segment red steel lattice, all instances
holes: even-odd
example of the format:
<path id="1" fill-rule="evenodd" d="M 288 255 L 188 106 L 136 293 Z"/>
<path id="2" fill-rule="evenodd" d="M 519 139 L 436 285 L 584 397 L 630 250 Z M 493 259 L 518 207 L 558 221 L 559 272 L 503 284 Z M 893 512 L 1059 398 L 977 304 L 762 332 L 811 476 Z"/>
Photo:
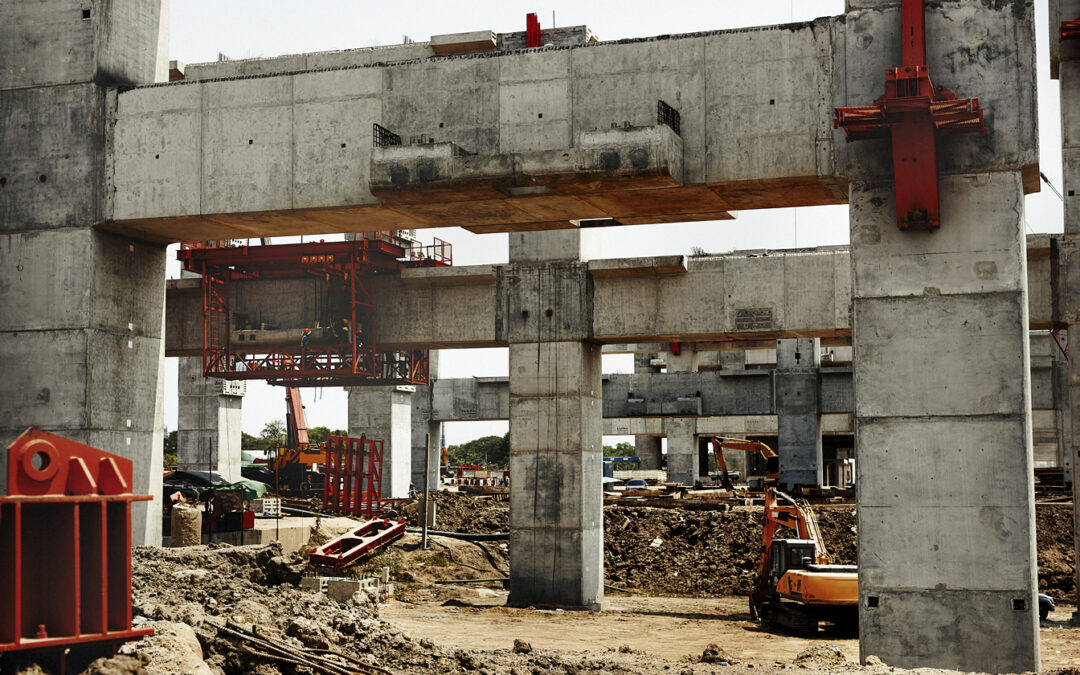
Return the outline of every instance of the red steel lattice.
<path id="1" fill-rule="evenodd" d="M 874 138 L 891 137 L 898 225 L 902 229 L 934 230 L 940 227 L 938 180 L 936 164 L 936 138 L 938 134 L 985 133 L 984 115 L 977 98 L 959 99 L 949 89 L 931 82 L 925 56 L 925 17 L 924 0 L 901 0 L 903 65 L 886 71 L 886 91 L 872 106 L 836 108 L 833 128 L 844 128 L 848 142 Z"/>
<path id="2" fill-rule="evenodd" d="M 426 350 L 393 351 L 378 347 L 376 328 L 376 302 L 372 287 L 375 276 L 408 268 L 452 265 L 451 245 L 438 239 L 428 247 L 392 233 L 366 233 L 351 241 L 255 246 L 183 246 L 178 256 L 186 268 L 202 275 L 203 305 L 203 375 L 239 379 L 260 379 L 287 385 L 427 384 L 429 377 L 429 358 Z M 320 298 L 338 297 L 341 306 L 333 311 L 329 326 L 297 326 L 275 331 L 240 330 L 230 307 L 231 285 L 236 279 L 267 279 L 308 278 L 320 283 Z"/>
<path id="3" fill-rule="evenodd" d="M 402 500 L 383 499 L 382 463 L 383 441 L 360 437 L 328 436 L 324 446 L 325 458 L 323 470 L 325 475 L 323 506 L 324 511 L 368 519 Z"/>
<path id="4" fill-rule="evenodd" d="M 133 461 L 30 427 L 9 446 L 6 471 L 8 495 L 0 497 L 0 653 L 25 650 L 59 652 L 58 661 L 65 662 L 69 649 L 111 654 L 120 643 L 152 633 L 153 629 L 133 629 L 131 597 L 131 503 L 152 499 L 151 495 L 133 495 Z"/>

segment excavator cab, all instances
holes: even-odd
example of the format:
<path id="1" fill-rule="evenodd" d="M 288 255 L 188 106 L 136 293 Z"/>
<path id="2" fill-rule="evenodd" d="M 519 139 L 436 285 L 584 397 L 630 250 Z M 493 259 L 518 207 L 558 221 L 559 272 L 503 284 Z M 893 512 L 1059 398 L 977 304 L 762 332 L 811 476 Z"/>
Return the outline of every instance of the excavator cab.
<path id="1" fill-rule="evenodd" d="M 796 539 L 772 539 L 772 567 L 771 571 L 772 581 L 771 585 L 775 587 L 780 578 L 790 570 L 808 570 L 815 561 L 815 544 L 812 540 Z"/>

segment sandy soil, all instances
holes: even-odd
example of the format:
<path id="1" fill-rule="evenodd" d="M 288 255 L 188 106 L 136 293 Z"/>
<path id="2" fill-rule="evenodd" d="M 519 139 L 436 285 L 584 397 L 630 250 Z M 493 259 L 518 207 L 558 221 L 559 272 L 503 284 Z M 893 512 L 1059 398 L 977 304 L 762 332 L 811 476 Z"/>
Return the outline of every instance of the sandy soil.
<path id="1" fill-rule="evenodd" d="M 708 644 L 715 643 L 742 662 L 767 666 L 793 662 L 797 655 L 814 644 L 830 644 L 838 647 L 850 663 L 858 663 L 858 641 L 851 637 L 823 633 L 815 640 L 768 631 L 749 620 L 744 598 L 728 597 L 714 599 L 622 596 L 608 597 L 609 608 L 601 613 L 518 609 L 504 607 L 505 591 L 463 589 L 457 593 L 458 601 L 444 606 L 442 599 L 407 603 L 395 601 L 382 607 L 381 616 L 416 639 L 427 639 L 446 648 L 489 650 L 510 648 L 516 639 L 524 639 L 537 648 L 588 652 L 597 656 L 626 645 L 635 650 L 670 661 L 682 661 L 687 657 L 699 657 Z M 1043 672 L 1064 668 L 1080 668 L 1080 629 L 1067 624 L 1075 607 L 1059 605 L 1040 630 Z"/>

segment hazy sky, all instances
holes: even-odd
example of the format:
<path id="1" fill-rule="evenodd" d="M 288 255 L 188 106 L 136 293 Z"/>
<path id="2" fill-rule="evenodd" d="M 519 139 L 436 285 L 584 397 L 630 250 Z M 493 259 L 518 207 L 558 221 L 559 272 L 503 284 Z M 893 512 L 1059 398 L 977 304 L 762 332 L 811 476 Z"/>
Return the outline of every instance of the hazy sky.
<path id="1" fill-rule="evenodd" d="M 607 40 L 801 21 L 843 13 L 843 0 L 766 0 L 759 2 L 642 2 L 638 0 L 591 2 L 558 0 L 540 5 L 513 0 L 456 2 L 420 2 L 413 0 L 374 3 L 355 0 L 228 0 L 171 0 L 170 58 L 190 63 L 216 60 L 219 52 L 237 59 L 402 43 L 405 34 L 419 43 L 433 35 L 488 29 L 498 32 L 524 31 L 526 12 L 537 12 L 543 29 L 555 25 L 587 25 L 600 40 Z M 587 244 L 605 258 L 689 253 L 692 245 L 714 252 L 756 248 L 791 248 L 848 243 L 847 206 L 809 208 L 741 211 L 735 221 L 596 229 L 586 231 Z M 1041 167 L 1060 190 L 1061 180 L 1060 125 L 1057 82 L 1049 79 L 1047 0 L 1036 0 Z M 456 229 L 418 231 L 422 241 L 437 236 L 454 244 L 454 264 L 505 263 L 507 256 L 507 235 L 477 235 Z M 441 377 L 498 376 L 507 374 L 506 349 L 442 351 Z M 243 431 L 256 435 L 267 421 L 284 418 L 284 390 L 250 381 L 244 404 Z M 346 397 L 342 388 L 303 389 L 309 425 L 346 428 Z M 1027 196 L 1028 227 L 1030 232 L 1061 232 L 1063 228 L 1062 204 L 1050 190 Z M 508 425 L 504 423 L 456 423 L 447 425 L 448 443 L 459 443 L 488 433 L 504 434 Z M 177 403 L 176 359 L 167 359 L 166 428 L 176 429 Z M 631 358 L 605 357 L 604 372 L 632 372 Z M 177 263 L 170 262 L 169 277 L 179 276 Z"/>

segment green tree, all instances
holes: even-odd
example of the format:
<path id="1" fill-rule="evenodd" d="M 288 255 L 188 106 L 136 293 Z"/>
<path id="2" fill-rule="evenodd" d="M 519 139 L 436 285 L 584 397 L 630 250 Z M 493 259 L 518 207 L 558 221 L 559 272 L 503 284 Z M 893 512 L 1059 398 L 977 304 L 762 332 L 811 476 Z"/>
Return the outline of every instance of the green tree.
<path id="1" fill-rule="evenodd" d="M 637 453 L 634 445 L 628 442 L 619 442 L 615 446 L 605 445 L 603 447 L 604 456 L 613 457 L 626 457 L 633 456 Z"/>
<path id="2" fill-rule="evenodd" d="M 448 446 L 447 450 L 450 458 L 451 465 L 479 465 L 488 468 L 507 468 L 509 464 L 509 434 L 502 436 L 487 436 L 470 441 L 464 444 Z"/>
<path id="3" fill-rule="evenodd" d="M 273 420 L 265 424 L 260 434 L 260 438 L 279 442 L 283 442 L 286 431 L 286 426 L 284 420 Z"/>
<path id="4" fill-rule="evenodd" d="M 166 435 L 164 442 L 163 463 L 165 467 L 176 467 L 178 460 L 178 432 L 174 430 Z"/>
<path id="5" fill-rule="evenodd" d="M 348 436 L 348 431 L 339 429 L 332 430 L 325 426 L 308 427 L 308 435 L 310 444 L 314 447 L 319 446 L 325 443 L 327 437 L 332 435 L 337 436 Z"/>

